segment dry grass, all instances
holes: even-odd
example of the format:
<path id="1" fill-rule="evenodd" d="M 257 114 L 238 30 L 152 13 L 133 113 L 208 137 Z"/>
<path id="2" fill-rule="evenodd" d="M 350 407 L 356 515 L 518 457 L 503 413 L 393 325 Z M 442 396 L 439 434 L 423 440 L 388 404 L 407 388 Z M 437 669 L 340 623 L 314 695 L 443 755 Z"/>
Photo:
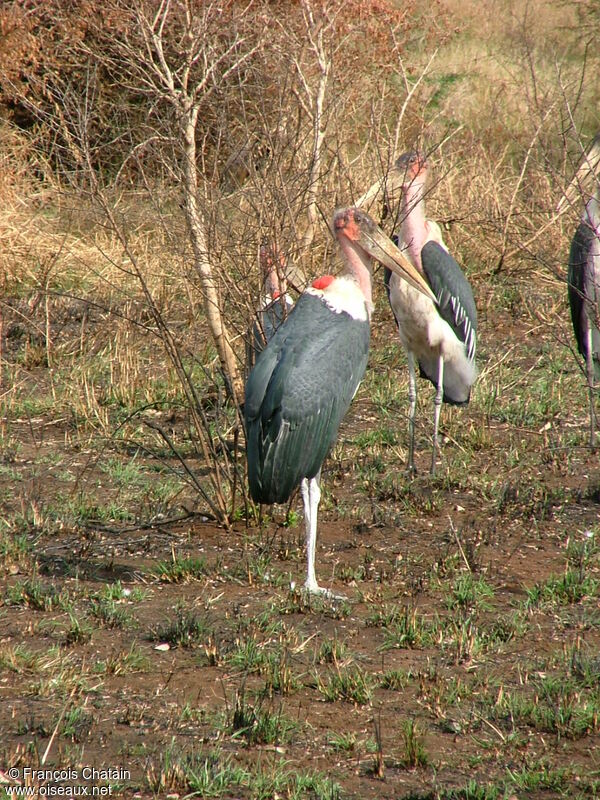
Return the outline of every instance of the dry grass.
<path id="1" fill-rule="evenodd" d="M 273 139 L 273 163 L 236 186 L 206 185 L 202 201 L 210 216 L 211 248 L 237 356 L 243 364 L 247 328 L 261 291 L 257 251 L 264 232 L 274 232 L 303 282 L 317 273 L 336 271 L 340 262 L 327 227 L 333 208 L 361 195 L 396 154 L 416 144 L 430 150 L 434 179 L 428 199 L 429 214 L 443 223 L 445 239 L 473 283 L 480 317 L 480 376 L 468 408 L 443 411 L 443 466 L 436 481 L 404 479 L 407 377 L 378 273 L 371 365 L 326 468 L 318 570 L 352 598 L 348 604 L 311 604 L 288 587 L 302 575 L 302 530 L 294 506 L 257 521 L 238 488 L 230 532 L 209 522 L 215 463 L 243 470 L 243 451 L 207 330 L 177 186 L 156 182 L 110 195 L 118 229 L 111 228 L 86 192 L 58 180 L 29 137 L 4 123 L 0 129 L 0 266 L 5 342 L 0 422 L 0 571 L 8 588 L 0 600 L 6 656 L 0 665 L 7 737 L 0 759 L 29 766 L 57 731 L 49 754 L 59 763 L 107 755 L 137 765 L 140 797 L 163 789 L 221 797 L 337 797 L 339 790 L 317 774 L 304 790 L 299 778 L 325 766 L 357 797 L 473 798 L 569 796 L 569 781 L 596 795 L 597 706 L 598 496 L 596 460 L 585 447 L 586 389 L 574 361 L 564 286 L 565 261 L 579 208 L 553 220 L 554 210 L 580 145 L 570 115 L 584 141 L 599 124 L 597 81 L 586 79 L 577 97 L 583 47 L 574 28 L 576 4 L 552 2 L 497 4 L 448 0 L 423 12 L 439 50 L 432 63 L 415 35 L 403 54 L 406 70 L 384 76 L 367 99 L 356 95 L 329 127 L 318 233 L 310 253 L 301 255 L 302 219 L 294 222 L 288 201 L 304 185 L 287 140 Z M 156 327 L 159 311 L 186 365 L 207 423 L 204 443 L 192 422 L 189 399 Z M 200 620 L 197 642 L 157 651 L 152 636 L 181 619 Z M 419 455 L 428 455 L 432 405 L 427 388 L 421 389 L 418 414 Z M 386 98 L 396 110 L 418 78 L 422 78 L 401 119 L 392 118 Z M 247 727 L 232 727 L 236 698 L 246 698 Z M 159 582 L 155 567 L 160 563 L 185 576 Z M 597 74 L 597 47 L 589 53 L 588 76 Z M 294 784 L 285 760 L 303 765 Z M 304 165 L 308 138 L 305 130 L 298 161 Z M 287 716 L 297 722 L 279 742 Z M 137 651 L 149 673 L 138 676 Z M 105 619 L 93 614 L 102 595 Z M 371 212 L 383 217 L 380 197 Z M 548 681 L 564 681 L 562 695 Z"/>
<path id="2" fill-rule="evenodd" d="M 309 130 L 291 139 L 291 123 L 282 107 L 279 123 L 281 138 L 266 130 L 272 160 L 233 186 L 204 186 L 204 201 L 210 224 L 211 248 L 232 343 L 240 365 L 244 364 L 247 332 L 262 289 L 257 250 L 266 231 L 286 253 L 298 289 L 314 274 L 336 271 L 340 262 L 326 226 L 334 206 L 349 203 L 376 179 L 398 153 L 417 144 L 431 152 L 434 180 L 427 200 L 430 215 L 442 223 L 448 244 L 475 285 L 476 295 L 494 298 L 488 284 L 497 273 L 535 277 L 534 284 L 564 280 L 564 262 L 577 209 L 556 220 L 553 211 L 579 146 L 574 131 L 564 134 L 570 115 L 581 121 L 582 131 L 594 124 L 595 81 L 584 81 L 580 95 L 576 94 L 583 64 L 573 5 L 560 2 L 512 3 L 496 14 L 494 4 L 446 2 L 423 18 L 425 41 L 439 25 L 435 58 L 411 41 L 392 72 L 373 84 L 373 97 L 352 96 L 350 105 L 340 105 L 326 127 L 328 153 L 319 199 L 322 219 L 313 247 L 304 255 L 298 248 L 304 232 L 302 214 L 292 219 L 293 192 L 302 192 Z M 2 208 L 0 212 L 0 257 L 8 348 L 5 354 L 5 407 L 9 413 L 19 413 L 21 387 L 32 367 L 50 365 L 55 370 L 48 385 L 57 415 L 73 414 L 82 433 L 87 425 L 110 441 L 128 411 L 187 404 L 155 320 L 159 313 L 203 393 L 219 382 L 218 366 L 203 318 L 202 301 L 177 187 L 150 181 L 134 190 L 113 190 L 106 198 L 115 215 L 112 227 L 87 192 L 58 181 L 36 147 L 36 140 L 4 123 L 0 131 Z M 369 118 L 368 139 L 357 142 L 353 124 Z M 532 293 L 531 305 L 544 306 L 544 287 Z M 370 208 L 377 218 L 381 213 L 380 198 Z M 388 108 L 404 108 L 400 117 L 393 119 Z M 228 435 L 230 420 L 224 420 L 224 436 Z"/>

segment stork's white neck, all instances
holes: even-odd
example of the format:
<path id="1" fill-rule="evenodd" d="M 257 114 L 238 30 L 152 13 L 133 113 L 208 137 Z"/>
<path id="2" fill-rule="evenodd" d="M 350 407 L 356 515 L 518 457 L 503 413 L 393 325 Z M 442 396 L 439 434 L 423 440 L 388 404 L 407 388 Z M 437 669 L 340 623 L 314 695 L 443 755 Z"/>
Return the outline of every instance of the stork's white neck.
<path id="1" fill-rule="evenodd" d="M 293 306 L 293 301 L 289 294 L 285 293 L 283 295 L 277 292 L 273 293 L 274 294 L 268 292 L 264 295 L 261 306 L 262 308 L 266 308 L 275 302 L 283 302 L 287 306 Z"/>
<path id="2" fill-rule="evenodd" d="M 408 250 L 408 256 L 415 267 L 422 273 L 421 251 L 428 238 L 427 224 L 424 207 L 424 199 L 425 181 L 416 179 L 406 186 L 402 192 L 401 211 L 403 218 L 400 230 L 402 240 Z"/>
<path id="3" fill-rule="evenodd" d="M 338 239 L 346 264 L 346 273 L 355 280 L 364 297 L 365 303 L 370 315 L 373 307 L 372 296 L 371 259 L 361 248 L 355 246 L 352 241 L 341 235 Z"/>
<path id="4" fill-rule="evenodd" d="M 338 314 L 345 313 L 355 320 L 362 321 L 369 321 L 373 306 L 365 299 L 363 291 L 353 275 L 347 274 L 338 277 L 327 276 L 314 282 L 306 291 L 306 293 L 319 297 L 331 310 Z"/>
<path id="5" fill-rule="evenodd" d="M 280 279 L 276 269 L 272 269 L 267 274 L 265 282 L 265 292 L 273 298 L 285 293 L 287 288 L 285 278 Z"/>

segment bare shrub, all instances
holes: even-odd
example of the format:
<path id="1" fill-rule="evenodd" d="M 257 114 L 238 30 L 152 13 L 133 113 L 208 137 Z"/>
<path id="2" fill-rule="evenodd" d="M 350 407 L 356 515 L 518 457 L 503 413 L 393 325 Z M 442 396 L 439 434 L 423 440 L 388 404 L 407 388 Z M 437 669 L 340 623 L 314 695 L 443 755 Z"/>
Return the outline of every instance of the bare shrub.
<path id="1" fill-rule="evenodd" d="M 286 257 L 293 291 L 301 291 L 310 275 L 336 270 L 328 222 L 334 207 L 360 201 L 392 230 L 398 216 L 394 198 L 386 196 L 385 175 L 399 153 L 418 144 L 430 154 L 436 179 L 427 202 L 432 216 L 442 224 L 448 244 L 475 284 L 493 275 L 541 270 L 549 281 L 562 274 L 568 233 L 553 213 L 573 145 L 567 133 L 595 116 L 583 113 L 595 91 L 581 76 L 581 60 L 572 63 L 556 51 L 556 39 L 531 36 L 531 9 L 505 17 L 485 16 L 492 43 L 485 52 L 453 29 L 448 11 L 412 3 L 399 8 L 386 0 L 258 3 L 135 0 L 87 1 L 67 6 L 53 0 L 28 9 L 19 1 L 0 11 L 0 104 L 22 134 L 4 128 L 5 184 L 16 176 L 22 188 L 6 194 L 11 211 L 0 222 L 6 243 L 4 285 L 27 282 L 32 294 L 30 305 L 11 303 L 40 338 L 47 363 L 74 363 L 69 397 L 81 419 L 107 437 L 131 435 L 146 446 L 165 446 L 183 460 L 179 467 L 216 517 L 228 525 L 245 497 L 239 414 L 247 337 L 263 289 L 258 250 L 265 236 Z M 170 407 L 185 418 L 189 438 L 183 439 L 149 411 Z M 61 339 L 62 321 L 79 325 L 78 349 Z M 130 410 L 117 431 L 108 405 Z M 463 26 L 482 24 L 478 5 L 470 20 L 465 10 Z M 571 7 L 554 12 L 566 22 L 575 18 Z M 54 216 L 43 213 L 46 192 L 57 212 Z M 103 322 L 89 338 L 90 320 Z M 22 151 L 12 158 L 10 140 Z M 88 364 L 74 366 L 83 353 Z M 586 70 L 596 64 L 590 52 Z"/>

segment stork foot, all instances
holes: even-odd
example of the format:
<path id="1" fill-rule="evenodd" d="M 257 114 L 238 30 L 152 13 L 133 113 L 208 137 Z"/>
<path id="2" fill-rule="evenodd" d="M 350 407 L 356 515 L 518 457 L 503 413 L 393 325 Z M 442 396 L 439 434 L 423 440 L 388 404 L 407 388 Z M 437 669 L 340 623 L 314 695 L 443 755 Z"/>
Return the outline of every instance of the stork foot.
<path id="1" fill-rule="evenodd" d="M 304 585 L 304 592 L 309 595 L 318 596 L 328 600 L 337 601 L 344 601 L 348 599 L 343 595 L 335 594 L 330 590 L 319 586 L 317 582 L 307 580 Z"/>

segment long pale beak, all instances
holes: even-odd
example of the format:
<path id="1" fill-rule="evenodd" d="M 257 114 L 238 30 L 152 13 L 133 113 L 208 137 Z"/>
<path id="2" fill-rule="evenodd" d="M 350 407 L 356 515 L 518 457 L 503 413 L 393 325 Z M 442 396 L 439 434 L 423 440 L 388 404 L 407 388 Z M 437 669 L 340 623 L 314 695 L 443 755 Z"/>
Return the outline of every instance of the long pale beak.
<path id="1" fill-rule="evenodd" d="M 371 185 L 371 186 L 367 191 L 356 200 L 355 205 L 357 207 L 361 207 L 369 203 L 375 197 L 376 197 L 385 184 L 385 178 L 381 178 Z"/>
<path id="2" fill-rule="evenodd" d="M 573 178 L 566 189 L 557 206 L 557 212 L 561 214 L 567 205 L 571 205 L 581 197 L 583 188 L 585 184 L 590 176 L 596 176 L 600 170 L 600 134 L 597 134 L 590 146 L 582 158 Z"/>
<path id="3" fill-rule="evenodd" d="M 406 168 L 396 162 L 389 170 L 386 175 L 375 181 L 363 195 L 359 197 L 355 203 L 356 207 L 364 207 L 378 195 L 380 191 L 385 189 L 388 195 L 393 196 L 401 192 L 405 179 L 405 174 Z"/>
<path id="4" fill-rule="evenodd" d="M 425 279 L 402 252 L 383 231 L 365 212 L 361 211 L 359 223 L 360 236 L 359 243 L 369 255 L 391 270 L 396 275 L 436 303 L 437 299 Z"/>

